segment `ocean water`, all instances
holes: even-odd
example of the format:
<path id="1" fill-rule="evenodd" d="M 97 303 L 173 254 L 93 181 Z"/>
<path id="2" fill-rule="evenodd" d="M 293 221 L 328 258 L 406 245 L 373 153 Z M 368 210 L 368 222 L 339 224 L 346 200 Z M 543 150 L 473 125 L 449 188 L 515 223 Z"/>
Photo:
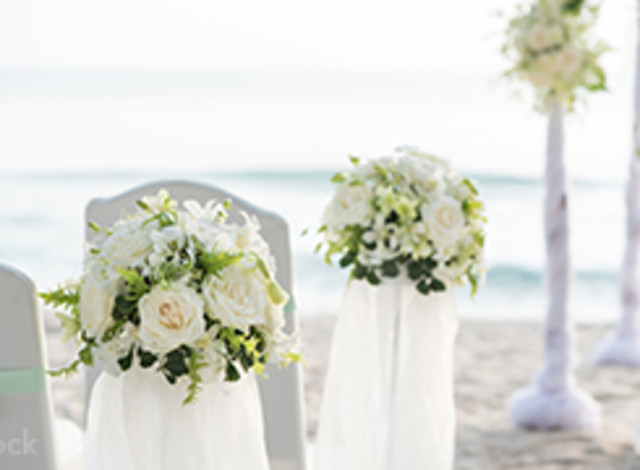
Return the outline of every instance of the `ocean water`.
<path id="1" fill-rule="evenodd" d="M 134 172 L 14 173 L 0 177 L 0 259 L 24 270 L 34 278 L 41 289 L 53 288 L 57 282 L 79 275 L 82 260 L 84 206 L 91 198 L 112 196 L 140 184 L 155 180 L 183 178 L 216 185 L 268 209 L 281 213 L 290 224 L 294 269 L 295 293 L 301 314 L 337 313 L 347 274 L 337 267 L 324 265 L 322 256 L 312 253 L 317 239 L 313 232 L 332 191 L 329 171 L 212 172 L 191 170 L 184 172 Z M 469 299 L 467 288 L 457 291 L 461 316 L 468 319 L 525 321 L 543 318 L 546 306 L 543 272 L 544 260 L 542 225 L 543 188 L 540 179 L 471 172 L 486 203 L 488 216 L 487 263 L 490 269 L 485 283 L 475 299 Z M 576 320 L 584 322 L 612 322 L 620 312 L 617 279 L 624 243 L 624 189 L 622 181 L 580 179 L 571 182 L 570 202 L 573 279 L 571 294 L 571 312 Z M 303 238 L 300 232 L 309 227 L 312 233 Z"/>

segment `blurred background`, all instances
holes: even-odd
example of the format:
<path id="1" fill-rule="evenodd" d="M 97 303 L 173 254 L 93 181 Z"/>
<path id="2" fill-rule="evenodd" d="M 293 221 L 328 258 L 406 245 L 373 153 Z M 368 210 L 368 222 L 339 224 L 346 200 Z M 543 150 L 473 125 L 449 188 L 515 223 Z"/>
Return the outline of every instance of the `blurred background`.
<path id="1" fill-rule="evenodd" d="M 151 180 L 183 178 L 214 184 L 286 216 L 291 226 L 298 303 L 302 314 L 337 312 L 346 274 L 325 265 L 312 251 L 314 236 L 300 237 L 302 229 L 315 226 L 331 193 L 330 174 L 348 165 L 347 154 L 369 157 L 384 155 L 400 144 L 411 144 L 451 160 L 460 171 L 476 180 L 486 203 L 489 220 L 487 260 L 491 270 L 480 294 L 473 300 L 460 290 L 460 311 L 464 318 L 491 320 L 533 320 L 544 316 L 542 210 L 542 182 L 546 119 L 532 110 L 532 97 L 500 77 L 507 66 L 499 52 L 505 20 L 496 13 L 513 7 L 514 1 L 500 0 L 441 2 L 353 0 L 300 1 L 122 0 L 0 0 L 0 259 L 28 271 L 42 290 L 81 273 L 84 207 L 91 198 L 111 196 Z M 613 321 L 619 309 L 616 281 L 624 244 L 624 188 L 631 151 L 636 2 L 632 0 L 604 1 L 597 33 L 614 48 L 604 59 L 610 92 L 593 96 L 568 118 L 565 151 L 570 173 L 573 265 L 572 311 L 579 322 Z"/>

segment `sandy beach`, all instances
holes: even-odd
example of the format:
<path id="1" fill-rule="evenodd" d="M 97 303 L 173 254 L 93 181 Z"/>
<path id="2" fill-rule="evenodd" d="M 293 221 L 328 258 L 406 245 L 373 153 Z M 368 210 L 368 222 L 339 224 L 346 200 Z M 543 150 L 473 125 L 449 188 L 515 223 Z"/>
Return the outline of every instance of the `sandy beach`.
<path id="1" fill-rule="evenodd" d="M 507 403 L 512 392 L 528 384 L 541 365 L 542 338 L 539 324 L 526 323 L 466 322 L 462 321 L 456 351 L 457 454 L 455 470 L 640 470 L 640 458 L 635 455 L 633 444 L 634 434 L 640 420 L 640 371 L 622 368 L 593 368 L 583 359 L 578 370 L 578 382 L 603 405 L 602 429 L 594 432 L 534 432 L 515 429 L 508 419 Z M 299 317 L 307 364 L 305 371 L 305 392 L 308 440 L 313 443 L 317 427 L 317 417 L 327 365 L 331 336 L 336 317 L 332 315 L 303 316 Z M 56 413 L 80 422 L 83 410 L 82 376 L 77 376 L 68 381 L 56 378 L 52 382 Z M 49 361 L 54 368 L 68 361 L 72 353 L 72 345 L 59 343 L 57 321 L 46 315 L 46 324 Z M 578 326 L 578 344 L 581 357 L 585 357 L 608 328 L 601 326 Z"/>

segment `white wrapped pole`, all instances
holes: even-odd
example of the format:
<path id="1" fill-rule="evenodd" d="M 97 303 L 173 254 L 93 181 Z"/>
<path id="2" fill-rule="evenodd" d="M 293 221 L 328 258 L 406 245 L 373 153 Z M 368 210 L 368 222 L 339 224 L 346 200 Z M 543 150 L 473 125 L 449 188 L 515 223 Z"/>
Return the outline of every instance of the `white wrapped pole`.
<path id="1" fill-rule="evenodd" d="M 621 296 L 622 310 L 621 317 L 614 331 L 595 347 L 592 358 L 592 362 L 597 365 L 622 365 L 636 367 L 640 367 L 640 338 L 637 319 L 637 312 L 639 292 L 637 267 L 638 261 L 638 246 L 640 233 L 639 192 L 640 157 L 638 153 L 640 149 L 640 24 L 639 22 L 636 53 L 635 112 L 633 130 L 633 150 L 631 156 L 629 177 L 626 190 L 627 219 L 626 224 L 626 245 L 623 259 L 621 277 Z M 637 6 L 640 12 L 640 0 Z"/>
<path id="2" fill-rule="evenodd" d="M 575 429 L 596 427 L 599 423 L 600 408 L 592 397 L 576 386 L 573 374 L 574 366 L 572 344 L 573 333 L 568 312 L 568 300 L 570 273 L 567 192 L 563 155 L 563 106 L 554 102 L 550 108 L 545 175 L 546 280 L 549 300 L 545 329 L 545 366 L 531 386 L 516 393 L 511 402 L 511 415 L 515 424 L 521 427 L 540 429 Z"/>

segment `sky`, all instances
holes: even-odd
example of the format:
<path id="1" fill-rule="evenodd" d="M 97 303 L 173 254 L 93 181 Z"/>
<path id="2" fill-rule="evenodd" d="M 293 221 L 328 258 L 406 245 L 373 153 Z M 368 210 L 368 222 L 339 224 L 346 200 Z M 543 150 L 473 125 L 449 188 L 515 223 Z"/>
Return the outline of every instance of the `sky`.
<path id="1" fill-rule="evenodd" d="M 468 169 L 533 174 L 540 172 L 545 120 L 531 111 L 531 101 L 513 99 L 513 87 L 498 80 L 506 65 L 498 53 L 504 21 L 495 13 L 514 4 L 506 0 L 415 1 L 327 0 L 320 2 L 297 1 L 125 0 L 0 0 L 0 171 L 142 170 L 151 168 L 298 169 L 340 166 L 349 152 L 375 156 L 404 143 L 414 144 L 452 158 Z M 608 165 L 612 179 L 623 175 L 628 154 L 635 31 L 635 3 L 631 0 L 604 1 L 598 34 L 615 48 L 605 60 L 611 92 L 593 99 L 568 125 L 575 156 L 567 158 L 584 174 L 598 174 L 604 152 L 615 154 L 616 165 Z"/>

